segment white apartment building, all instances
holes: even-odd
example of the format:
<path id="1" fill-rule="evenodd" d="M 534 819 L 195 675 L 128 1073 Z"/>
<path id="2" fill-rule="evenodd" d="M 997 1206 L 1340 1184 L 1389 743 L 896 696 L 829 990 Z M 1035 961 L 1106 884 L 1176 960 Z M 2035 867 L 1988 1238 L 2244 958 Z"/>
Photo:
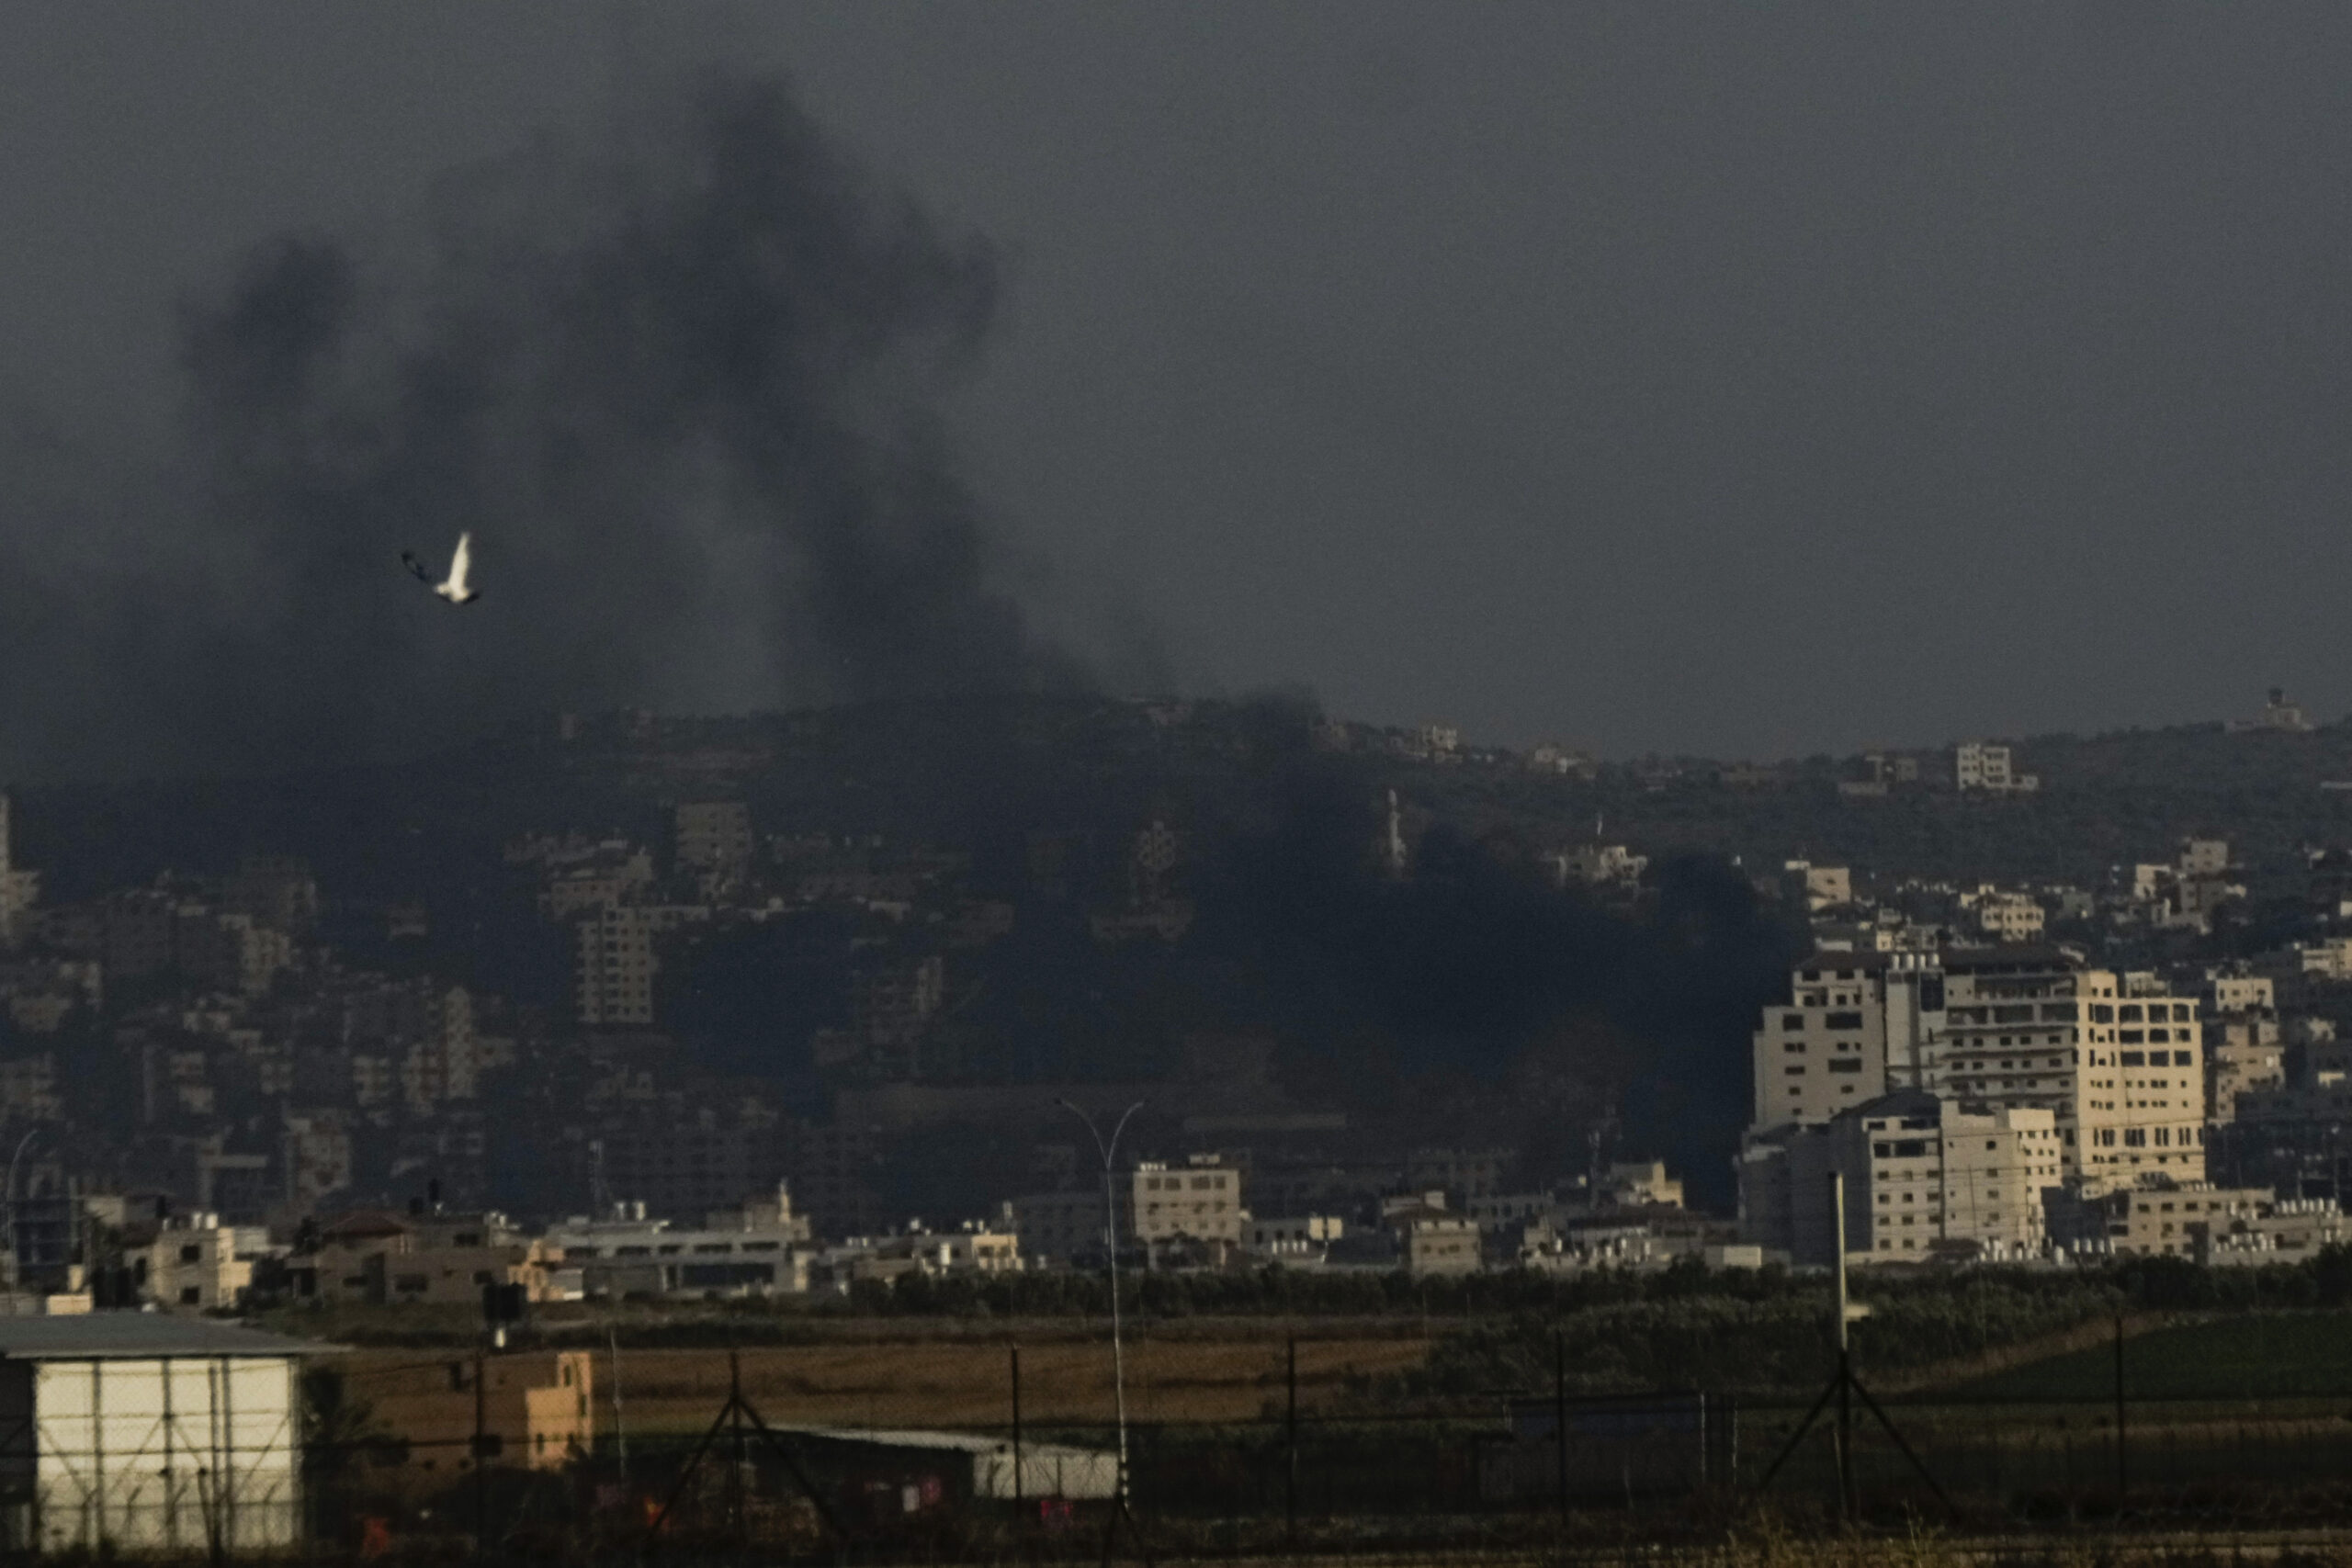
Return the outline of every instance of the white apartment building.
<path id="1" fill-rule="evenodd" d="M 1898 1089 L 1918 1089 L 1958 1100 L 2051 1111 L 2068 1173 L 2103 1185 L 2158 1173 L 2182 1181 L 2203 1179 L 2207 1089 L 2198 1002 L 2127 985 L 2112 972 L 2083 969 L 2073 955 L 2054 950 L 2008 945 L 1939 953 L 1817 953 L 1792 973 L 1790 1003 L 1767 1009 L 1754 1040 L 1755 1136 L 1788 1123 L 1816 1125 Z"/>
<path id="2" fill-rule="evenodd" d="M 167 1222 L 147 1247 L 130 1255 L 134 1285 L 143 1297 L 167 1311 L 197 1313 L 233 1310 L 252 1285 L 254 1264 L 271 1250 L 266 1227 L 224 1225 L 216 1213 L 201 1213 Z"/>
<path id="3" fill-rule="evenodd" d="M 2030 894 L 1986 886 L 1961 895 L 1961 908 L 1973 912 L 1977 928 L 1984 934 L 2003 942 L 2024 942 L 2038 940 L 2044 932 L 2047 915 L 2041 904 Z"/>
<path id="4" fill-rule="evenodd" d="M 2011 748 L 2004 743 L 1969 742 L 1956 748 L 1956 784 L 1962 792 L 1976 791 L 1996 794 L 2032 793 L 2039 789 L 2039 776 L 2014 772 Z"/>
<path id="5" fill-rule="evenodd" d="M 1800 1265 L 1827 1265 L 1838 1256 L 1829 1177 L 1845 1177 L 1846 1252 L 1852 1261 L 1906 1262 L 1960 1258 L 2014 1259 L 2037 1256 L 2045 1245 L 2042 1191 L 2063 1184 L 2064 1163 L 2053 1117 L 2046 1111 L 1956 1100 L 1905 1089 L 1845 1111 L 1824 1127 L 1790 1127 L 1748 1141 L 1741 1163 L 1741 1236 L 1750 1244 L 1786 1252 Z"/>
<path id="6" fill-rule="evenodd" d="M 2205 999 L 2211 1013 L 2217 1015 L 2273 1014 L 2277 1011 L 2276 982 L 2273 976 L 2229 973 L 2216 970 L 2208 972 L 2208 994 Z"/>
<path id="7" fill-rule="evenodd" d="M 1127 1217 L 1122 1232 L 1147 1247 L 1181 1240 L 1242 1245 L 1249 1215 L 1242 1206 L 1239 1169 L 1225 1166 L 1218 1155 L 1193 1155 L 1181 1166 L 1150 1161 L 1141 1162 L 1128 1179 Z"/>
<path id="8" fill-rule="evenodd" d="M 2192 998 L 2133 993 L 2113 972 L 2083 969 L 2070 954 L 2044 950 L 1992 950 L 1944 956 L 1944 1014 L 1925 1059 L 1921 1086 L 1940 1094 L 2052 1111 L 2069 1174 L 2099 1185 L 2160 1173 L 2183 1181 L 2203 1179 L 2206 1105 L 2199 1005 Z"/>
<path id="9" fill-rule="evenodd" d="M 1792 971 L 1788 1002 L 1767 1009 L 1754 1037 L 1754 1127 L 1760 1129 L 1787 1123 L 1819 1124 L 1895 1087 L 1917 1084 L 1920 1044 L 1941 1013 L 1943 979 L 1930 954 L 1903 953 L 1833 952 L 1817 953 Z"/>

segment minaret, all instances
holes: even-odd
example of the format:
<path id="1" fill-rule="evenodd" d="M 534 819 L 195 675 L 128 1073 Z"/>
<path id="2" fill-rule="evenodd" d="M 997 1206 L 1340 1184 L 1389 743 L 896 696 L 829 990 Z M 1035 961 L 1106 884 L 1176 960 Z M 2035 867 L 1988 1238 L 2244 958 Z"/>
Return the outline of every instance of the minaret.
<path id="1" fill-rule="evenodd" d="M 1401 811 L 1396 792 L 1392 788 L 1387 793 L 1387 805 L 1385 836 L 1384 847 L 1387 874 L 1394 880 L 1404 880 L 1408 871 L 1408 854 L 1402 829 Z"/>
<path id="2" fill-rule="evenodd" d="M 0 792 L 0 947 L 13 946 L 19 939 L 24 917 L 39 899 L 39 873 L 15 870 L 12 858 L 11 800 L 6 792 Z"/>

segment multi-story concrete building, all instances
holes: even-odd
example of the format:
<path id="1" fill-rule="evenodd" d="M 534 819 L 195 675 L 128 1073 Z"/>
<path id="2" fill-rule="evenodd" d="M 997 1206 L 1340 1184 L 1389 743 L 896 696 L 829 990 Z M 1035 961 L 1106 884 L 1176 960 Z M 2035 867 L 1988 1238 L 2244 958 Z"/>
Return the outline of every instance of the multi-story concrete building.
<path id="1" fill-rule="evenodd" d="M 2268 1189 L 2234 1189 L 2152 1178 L 2140 1184 L 2109 1193 L 2098 1203 L 2111 1249 L 2119 1254 L 2179 1256 L 2205 1264 L 2259 1265 L 2294 1261 L 2345 1240 L 2344 1215 L 2333 1199 L 2280 1200 Z"/>
<path id="2" fill-rule="evenodd" d="M 1449 1200 L 1458 1205 L 1499 1192 L 1506 1174 L 1517 1161 L 1517 1150 L 1508 1146 L 1464 1147 L 1425 1145 L 1412 1149 L 1406 1161 L 1405 1179 L 1408 1186 L 1417 1190 L 1440 1190 L 1448 1194 Z"/>
<path id="3" fill-rule="evenodd" d="M 1482 1267 L 1482 1233 L 1476 1221 L 1466 1216 L 1440 1213 L 1417 1213 L 1399 1227 L 1405 1271 L 1415 1277 L 1474 1274 Z"/>
<path id="4" fill-rule="evenodd" d="M 1241 1172 L 1215 1155 L 1194 1155 L 1182 1164 L 1146 1160 L 1114 1179 L 1113 1194 L 1117 1205 L 1117 1235 L 1122 1252 L 1138 1247 L 1149 1256 L 1200 1247 L 1239 1250 L 1247 1241 L 1251 1216 L 1242 1205 Z M 1104 1196 L 1101 1188 L 1090 1184 L 1014 1198 L 1009 1206 L 1021 1253 L 1032 1260 L 1102 1257 L 1105 1233 Z"/>
<path id="5" fill-rule="evenodd" d="M 745 1192 L 773 1190 L 790 1167 L 782 1118 L 763 1101 L 747 1097 L 731 1104 L 700 1104 L 682 1100 L 639 1103 L 609 1112 L 582 1129 L 590 1134 L 591 1184 L 598 1200 L 643 1201 L 656 1216 L 680 1221 L 737 1205 Z M 804 1192 L 796 1177 L 794 1191 Z"/>
<path id="6" fill-rule="evenodd" d="M 1127 1215 L 1121 1230 L 1148 1249 L 1180 1241 L 1242 1246 L 1249 1215 L 1243 1208 L 1240 1172 L 1214 1155 L 1193 1155 L 1182 1166 L 1150 1161 L 1141 1162 L 1121 1185 L 1125 1186 Z"/>
<path id="7" fill-rule="evenodd" d="M 852 1029 L 860 1041 L 888 1057 L 918 1041 L 946 998 L 944 960 L 934 953 L 913 961 L 869 969 L 856 976 L 852 986 Z"/>
<path id="8" fill-rule="evenodd" d="M 2220 969 L 2208 971 L 2206 990 L 2202 998 L 2209 1016 L 2267 1014 L 2275 1016 L 2278 1010 L 2276 979 L 2270 976 Z"/>
<path id="9" fill-rule="evenodd" d="M 2027 892 L 2002 889 L 1987 886 L 1960 896 L 1961 908 L 1973 912 L 1976 928 L 1984 934 L 2003 942 L 2024 942 L 2038 940 L 2045 931 L 2046 912 L 2039 900 Z"/>
<path id="10" fill-rule="evenodd" d="M 1944 1018 L 1924 1058 L 1920 1086 L 1939 1093 L 1997 1104 L 2049 1110 L 2053 1115 L 2069 1175 L 2099 1183 L 2133 1181 L 2143 1171 L 2191 1181 L 2204 1178 L 2205 1085 L 2197 1002 L 2151 990 L 2134 994 L 2112 972 L 2083 968 L 2072 955 L 2053 950 L 1994 950 L 1944 955 Z"/>
<path id="11" fill-rule="evenodd" d="M 401 1304 L 414 1303 L 450 1305 L 478 1304 L 484 1285 L 520 1285 L 528 1300 L 540 1303 L 560 1297 L 554 1275 L 560 1258 L 543 1240 L 526 1236 L 500 1214 L 402 1216 L 379 1212 L 364 1212 L 345 1216 L 322 1228 L 314 1252 L 295 1257 L 300 1292 L 326 1303 Z"/>
<path id="12" fill-rule="evenodd" d="M 1854 897 L 1850 868 L 1843 866 L 1821 865 L 1799 859 L 1785 862 L 1781 878 L 1781 897 L 1788 902 L 1801 906 L 1810 913 L 1852 904 Z"/>
<path id="13" fill-rule="evenodd" d="M 130 1256 L 134 1289 L 164 1310 L 200 1313 L 234 1310 L 252 1283 L 254 1264 L 271 1251 L 267 1231 L 263 1227 L 223 1224 L 218 1213 L 202 1213 L 167 1221 L 147 1245 Z"/>
<path id="14" fill-rule="evenodd" d="M 2285 1062 L 2286 1050 L 2278 1018 L 2264 1012 L 2245 1011 L 2207 1020 L 2204 1025 L 2205 1069 L 2209 1123 L 2227 1125 L 2236 1121 L 2239 1097 L 2246 1092 L 2281 1088 L 2286 1083 Z"/>
<path id="15" fill-rule="evenodd" d="M 1767 1010 L 1754 1041 L 1756 1111 L 1752 1134 L 1784 1124 L 1815 1125 L 1894 1089 L 1911 1088 L 1991 1104 L 2050 1111 L 2070 1174 L 2101 1182 L 2130 1181 L 2143 1171 L 2188 1180 L 2202 1179 L 2206 1089 L 2197 1002 L 2128 986 L 2112 972 L 2085 969 L 2075 956 L 2058 950 L 2006 946 L 1923 953 L 1824 953 L 1810 958 L 1792 974 L 1790 1003 Z"/>
<path id="16" fill-rule="evenodd" d="M 654 980 L 659 966 L 654 949 L 655 921 L 647 909 L 616 904 L 605 906 L 575 925 L 575 1009 L 580 1023 L 592 1027 L 640 1026 L 652 1024 L 655 1016 Z"/>
<path id="17" fill-rule="evenodd" d="M 1105 1248 L 1105 1196 L 1099 1187 L 1084 1187 L 1023 1196 L 1012 1201 L 1010 1206 L 1020 1251 L 1034 1267 L 1047 1261 L 1066 1264 L 1074 1259 L 1102 1258 Z M 1130 1239 L 1124 1217 L 1120 1226 L 1123 1248 Z"/>
<path id="18" fill-rule="evenodd" d="M 1998 794 L 2036 792 L 2040 784 L 2038 775 L 2018 773 L 2014 770 L 2011 748 L 2004 743 L 1971 742 L 1957 747 L 1955 764 L 1956 782 L 1960 790 Z"/>
<path id="19" fill-rule="evenodd" d="M 676 859 L 681 865 L 707 871 L 741 871 L 752 859 L 754 838 L 748 805 L 739 801 L 684 802 L 675 808 L 674 822 Z"/>
<path id="20" fill-rule="evenodd" d="M 1792 972 L 1789 1001 L 1767 1009 L 1753 1040 L 1755 1128 L 1789 1123 L 1817 1124 L 1883 1094 L 1892 1086 L 1917 1085 L 1924 1038 L 1937 1027 L 1943 1005 L 1943 980 L 1930 954 L 1840 952 L 1816 953 Z"/>
<path id="21" fill-rule="evenodd" d="M 468 1455 L 478 1429 L 498 1440 L 497 1463 L 512 1467 L 558 1471 L 587 1456 L 594 1449 L 594 1400 L 593 1354 L 583 1350 L 504 1352 L 485 1358 L 450 1357 L 438 1368 L 421 1366 L 416 1373 L 368 1393 L 377 1420 L 410 1448 L 410 1465 L 431 1465 L 463 1472 L 472 1462 Z"/>
<path id="22" fill-rule="evenodd" d="M 616 839 L 589 846 L 575 859 L 545 858 L 548 878 L 540 897 L 542 911 L 550 920 L 562 923 L 641 897 L 656 879 L 650 852 Z"/>
<path id="23" fill-rule="evenodd" d="M 1598 887 L 1637 886 L 1649 862 L 1646 856 L 1636 854 L 1624 845 L 1596 842 L 1561 848 L 1544 858 L 1552 868 L 1556 886 L 1577 886 Z"/>
<path id="24" fill-rule="evenodd" d="M 1973 1103 L 1905 1089 L 1846 1111 L 1822 1127 L 1788 1127 L 1749 1138 L 1741 1159 L 1741 1236 L 1746 1242 L 1789 1253 L 1799 1264 L 1827 1264 L 1838 1255 L 1828 1178 L 1845 1176 L 1846 1251 L 1858 1261 L 2027 1258 L 2041 1252 L 2045 1235 L 2042 1192 L 2064 1182 L 2064 1161 L 2053 1117 L 2045 1110 Z"/>

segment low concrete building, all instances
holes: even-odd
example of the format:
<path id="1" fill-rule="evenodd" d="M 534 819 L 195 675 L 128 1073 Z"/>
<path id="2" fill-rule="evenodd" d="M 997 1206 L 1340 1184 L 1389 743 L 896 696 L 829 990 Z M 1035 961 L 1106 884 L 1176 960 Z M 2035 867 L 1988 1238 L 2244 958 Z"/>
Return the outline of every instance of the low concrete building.
<path id="1" fill-rule="evenodd" d="M 2204 1264 L 2256 1266 L 2298 1260 L 2345 1239 L 2344 1216 L 2335 1200 L 2281 1200 L 2268 1189 L 2231 1189 L 2200 1182 L 2150 1181 L 2105 1194 L 2098 1201 L 2106 1220 L 2109 1247 L 2116 1254 L 2184 1257 Z"/>
<path id="2" fill-rule="evenodd" d="M 1081 1188 L 1022 1196 L 1012 1201 L 1010 1205 L 1021 1251 L 1035 1267 L 1047 1262 L 1065 1265 L 1080 1258 L 1101 1259 L 1104 1251 L 1106 1199 L 1101 1190 Z M 1123 1222 L 1121 1228 L 1123 1244 L 1127 1231 Z"/>
<path id="3" fill-rule="evenodd" d="M 348 1214 L 322 1228 L 314 1252 L 293 1259 L 298 1293 L 327 1303 L 468 1304 L 479 1302 L 484 1285 L 518 1285 L 532 1303 L 560 1299 L 555 1275 L 560 1255 L 542 1239 L 526 1236 L 501 1214 L 401 1216 L 379 1210 Z"/>
<path id="4" fill-rule="evenodd" d="M 666 1220 L 646 1218 L 642 1205 L 632 1205 L 606 1219 L 574 1218 L 549 1228 L 544 1239 L 566 1275 L 577 1271 L 582 1292 L 592 1299 L 639 1296 L 758 1296 L 804 1293 L 809 1286 L 810 1228 L 807 1220 L 793 1212 L 788 1193 L 780 1184 L 774 1196 L 747 1201 L 739 1209 L 711 1213 L 700 1228 L 677 1228 Z"/>
<path id="5" fill-rule="evenodd" d="M 254 1264 L 272 1251 L 266 1227 L 222 1225 L 218 1214 L 206 1213 L 168 1219 L 146 1246 L 131 1254 L 132 1282 L 142 1297 L 167 1311 L 203 1313 L 234 1309 L 252 1284 Z"/>
<path id="6" fill-rule="evenodd" d="M 495 1440 L 494 1464 L 556 1471 L 594 1450 L 594 1356 L 588 1351 L 545 1351 L 450 1358 L 439 1367 L 420 1366 L 395 1386 L 369 1390 L 377 1419 L 409 1446 L 408 1464 L 423 1470 L 462 1471 L 470 1469 L 478 1396 L 482 1431 Z"/>
<path id="7" fill-rule="evenodd" d="M 1482 1267 L 1482 1236 L 1477 1222 L 1465 1216 L 1425 1213 L 1413 1214 L 1399 1226 L 1406 1270 L 1416 1277 L 1476 1273 Z"/>

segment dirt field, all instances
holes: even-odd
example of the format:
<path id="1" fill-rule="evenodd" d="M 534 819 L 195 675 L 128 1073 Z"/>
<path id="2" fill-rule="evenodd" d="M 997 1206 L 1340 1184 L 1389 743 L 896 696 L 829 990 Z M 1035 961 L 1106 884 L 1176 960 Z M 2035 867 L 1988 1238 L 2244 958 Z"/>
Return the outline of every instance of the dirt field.
<path id="1" fill-rule="evenodd" d="M 1011 1422 L 1010 1343 L 958 1338 L 747 1348 L 740 1352 L 746 1394 L 767 1420 L 776 1423 L 905 1427 L 998 1427 Z M 1129 1416 L 1137 1422 L 1255 1419 L 1284 1401 L 1285 1343 L 1275 1337 L 1223 1340 L 1190 1337 L 1179 1340 L 1147 1338 L 1125 1347 Z M 707 1424 L 725 1397 L 729 1375 L 726 1350 L 625 1348 L 620 1357 L 620 1389 L 628 1431 L 647 1434 L 695 1430 Z M 1107 1335 L 1087 1339 L 1064 1337 L 1020 1346 L 1023 1418 L 1031 1425 L 1109 1423 L 1113 1416 L 1112 1364 Z M 1325 1405 L 1344 1393 L 1350 1379 L 1395 1371 L 1419 1363 L 1429 1351 L 1425 1338 L 1366 1337 L 1301 1339 L 1297 1349 L 1301 1408 Z M 361 1350 L 340 1361 L 360 1398 L 429 1389 L 470 1412 L 469 1395 L 449 1392 L 448 1364 L 463 1353 L 412 1349 Z M 595 1350 L 594 1400 L 598 1431 L 609 1429 L 614 1385 L 611 1353 Z"/>

